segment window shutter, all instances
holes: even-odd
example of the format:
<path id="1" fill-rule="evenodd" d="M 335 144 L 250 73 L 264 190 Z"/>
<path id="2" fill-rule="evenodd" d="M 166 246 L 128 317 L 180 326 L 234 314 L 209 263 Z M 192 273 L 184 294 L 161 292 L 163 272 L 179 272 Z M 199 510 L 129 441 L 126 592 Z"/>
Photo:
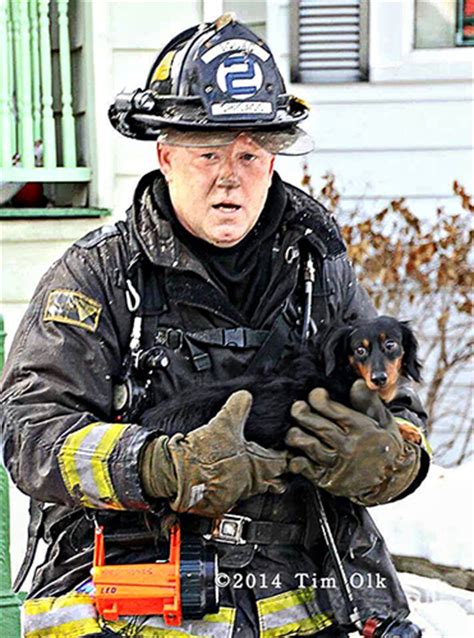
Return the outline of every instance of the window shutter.
<path id="1" fill-rule="evenodd" d="M 300 0 L 293 4 L 292 28 L 292 81 L 301 82 L 355 82 L 367 79 L 368 4 L 367 0 Z"/>

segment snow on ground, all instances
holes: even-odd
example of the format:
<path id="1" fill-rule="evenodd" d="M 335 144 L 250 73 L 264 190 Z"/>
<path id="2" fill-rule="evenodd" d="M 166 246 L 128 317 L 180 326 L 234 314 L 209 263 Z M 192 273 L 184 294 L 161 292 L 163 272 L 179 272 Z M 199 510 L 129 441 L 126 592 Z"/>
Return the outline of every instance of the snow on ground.
<path id="1" fill-rule="evenodd" d="M 474 463 L 467 463 L 457 467 L 447 469 L 437 466 L 433 466 L 424 482 L 415 493 L 404 500 L 370 509 L 370 512 L 383 535 L 391 552 L 398 555 L 424 558 L 438 564 L 474 569 L 473 539 L 474 535 L 474 504 L 473 500 L 474 484 Z"/>
<path id="2" fill-rule="evenodd" d="M 474 527 L 473 522 L 474 507 L 473 498 L 474 463 L 467 463 L 458 467 L 446 469 L 438 466 L 432 466 L 429 475 L 417 491 L 405 499 L 391 504 L 371 508 L 370 512 L 385 538 L 391 552 L 403 556 L 421 557 L 441 565 L 462 567 L 468 569 L 474 569 L 473 550 Z M 409 600 L 412 612 L 409 618 L 423 629 L 423 638 L 472 638 L 474 634 L 474 593 L 450 586 L 442 581 L 401 572 L 400 579 Z"/>
<path id="3" fill-rule="evenodd" d="M 408 619 L 420 627 L 423 633 L 423 638 L 472 638 L 474 634 L 474 593 L 450 586 L 442 581 L 407 573 L 399 573 L 399 577 L 410 604 L 411 613 Z M 350 633 L 350 638 L 360 638 L 358 632 Z"/>
<path id="4" fill-rule="evenodd" d="M 474 593 L 453 587 L 440 580 L 426 578 L 412 574 L 402 573 L 399 574 L 402 585 L 410 603 L 411 611 L 410 620 L 423 629 L 423 638 L 472 638 L 474 634 Z"/>

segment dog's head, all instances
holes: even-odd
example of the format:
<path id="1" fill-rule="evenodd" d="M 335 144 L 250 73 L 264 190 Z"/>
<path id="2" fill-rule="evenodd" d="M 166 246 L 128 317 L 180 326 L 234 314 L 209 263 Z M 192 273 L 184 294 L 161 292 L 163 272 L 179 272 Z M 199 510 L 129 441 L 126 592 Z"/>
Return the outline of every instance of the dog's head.
<path id="1" fill-rule="evenodd" d="M 348 364 L 359 377 L 363 378 L 370 389 L 378 391 L 383 400 L 390 401 L 395 395 L 400 374 L 416 381 L 421 381 L 421 365 L 418 359 L 418 344 L 416 338 L 407 322 L 401 322 L 389 316 L 381 316 L 374 319 L 361 322 L 354 326 L 344 326 L 336 329 L 328 336 L 323 348 L 326 374 L 329 376 L 337 368 L 346 369 Z"/>

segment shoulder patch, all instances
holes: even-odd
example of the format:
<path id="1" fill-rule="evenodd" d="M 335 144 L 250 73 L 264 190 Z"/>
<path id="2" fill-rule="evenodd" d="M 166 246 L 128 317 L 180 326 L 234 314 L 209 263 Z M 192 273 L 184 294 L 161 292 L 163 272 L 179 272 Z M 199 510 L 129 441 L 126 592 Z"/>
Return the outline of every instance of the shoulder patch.
<path id="1" fill-rule="evenodd" d="M 91 231 L 81 238 L 74 243 L 74 245 L 84 249 L 92 248 L 98 245 L 102 242 L 110 237 L 120 234 L 120 232 L 116 224 L 110 225 L 105 225 Z"/>
<path id="2" fill-rule="evenodd" d="M 64 289 L 56 289 L 49 293 L 43 317 L 44 322 L 51 321 L 59 323 L 64 323 L 82 328 L 90 332 L 94 332 L 97 330 L 102 309 L 101 304 L 80 292 Z"/>

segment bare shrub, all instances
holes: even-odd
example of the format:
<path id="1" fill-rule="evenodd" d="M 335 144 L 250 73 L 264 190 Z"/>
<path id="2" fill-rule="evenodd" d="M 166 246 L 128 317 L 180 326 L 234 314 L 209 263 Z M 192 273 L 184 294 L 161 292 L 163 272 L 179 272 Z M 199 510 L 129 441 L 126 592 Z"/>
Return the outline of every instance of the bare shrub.
<path id="1" fill-rule="evenodd" d="M 473 386 L 472 363 L 473 338 L 472 334 L 473 274 L 470 261 L 473 233 L 471 222 L 474 206 L 471 198 L 457 181 L 453 183 L 453 192 L 459 199 L 459 209 L 454 215 L 438 208 L 430 219 L 420 220 L 408 207 L 404 198 L 395 199 L 375 214 L 366 214 L 362 209 L 345 210 L 341 205 L 341 199 L 332 174 L 323 175 L 324 185 L 319 193 L 314 192 L 306 165 L 302 182 L 304 187 L 328 208 L 338 221 L 348 248 L 349 255 L 359 280 L 367 290 L 380 313 L 410 320 L 420 342 L 421 357 L 424 361 L 424 383 L 422 391 L 429 417 L 428 431 L 433 434 L 435 459 L 448 465 L 460 463 L 472 454 L 472 396 Z"/>

